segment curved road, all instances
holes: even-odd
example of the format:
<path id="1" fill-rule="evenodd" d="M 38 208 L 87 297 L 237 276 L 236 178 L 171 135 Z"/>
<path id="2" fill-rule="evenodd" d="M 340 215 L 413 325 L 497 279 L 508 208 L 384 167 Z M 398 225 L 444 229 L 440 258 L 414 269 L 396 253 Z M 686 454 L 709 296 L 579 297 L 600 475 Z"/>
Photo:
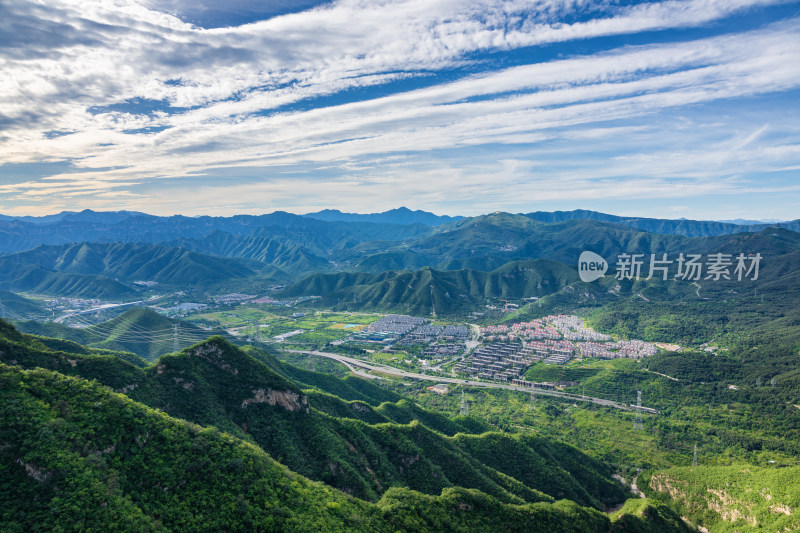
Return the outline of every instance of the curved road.
<path id="1" fill-rule="evenodd" d="M 480 387 L 501 389 L 533 393 L 541 395 L 559 397 L 575 401 L 583 401 L 623 410 L 632 410 L 632 406 L 606 399 L 578 395 L 557 391 L 499 383 L 476 381 L 427 375 L 401 370 L 390 366 L 367 362 L 357 359 L 327 352 L 299 350 L 285 350 L 289 352 L 324 357 L 338 361 L 348 367 L 353 373 L 363 377 L 377 378 L 356 369 L 362 369 L 379 372 L 390 375 L 419 379 L 436 382 L 451 383 Z M 658 414 L 655 409 L 643 407 L 646 412 L 653 414 Z"/>

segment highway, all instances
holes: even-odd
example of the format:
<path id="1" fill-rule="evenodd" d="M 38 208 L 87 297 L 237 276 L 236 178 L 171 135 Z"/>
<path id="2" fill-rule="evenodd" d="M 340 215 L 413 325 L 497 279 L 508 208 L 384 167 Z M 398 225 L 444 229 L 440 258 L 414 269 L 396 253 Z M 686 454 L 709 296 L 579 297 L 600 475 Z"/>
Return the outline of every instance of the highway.
<path id="1" fill-rule="evenodd" d="M 377 376 L 367 374 L 364 370 L 377 372 L 389 375 L 425 380 L 440 383 L 451 383 L 469 386 L 510 390 L 546 396 L 558 397 L 574 401 L 588 402 L 603 406 L 624 410 L 633 410 L 630 405 L 605 399 L 579 395 L 558 391 L 519 386 L 501 383 L 468 380 L 428 375 L 406 371 L 382 364 L 368 362 L 338 354 L 317 351 L 297 350 L 285 350 L 289 352 L 324 357 L 338 361 L 348 367 L 353 373 L 362 377 L 376 378 Z M 659 413 L 654 409 L 642 406 L 643 411 L 653 414 Z M 360 371 L 356 369 L 365 369 Z"/>

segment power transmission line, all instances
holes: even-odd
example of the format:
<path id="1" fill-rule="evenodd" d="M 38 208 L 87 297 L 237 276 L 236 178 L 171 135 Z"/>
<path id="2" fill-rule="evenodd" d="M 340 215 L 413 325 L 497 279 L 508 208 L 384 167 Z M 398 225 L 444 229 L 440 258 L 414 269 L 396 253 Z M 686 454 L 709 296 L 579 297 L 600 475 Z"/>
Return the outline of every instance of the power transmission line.
<path id="1" fill-rule="evenodd" d="M 636 416 L 634 424 L 634 430 L 643 430 L 643 424 L 641 398 L 641 391 L 637 389 L 637 397 Z"/>

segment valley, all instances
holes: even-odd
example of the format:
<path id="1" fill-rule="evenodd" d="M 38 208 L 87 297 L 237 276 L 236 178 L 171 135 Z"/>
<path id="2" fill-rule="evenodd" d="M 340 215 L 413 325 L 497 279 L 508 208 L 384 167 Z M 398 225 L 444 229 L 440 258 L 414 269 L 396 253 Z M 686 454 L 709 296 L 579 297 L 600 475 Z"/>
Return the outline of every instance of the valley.
<path id="1" fill-rule="evenodd" d="M 51 223 L 0 220 L 10 232 L 24 224 L 47 231 L 19 234 L 0 258 L 0 351 L 4 388 L 2 443 L 4 522 L 23 529 L 73 492 L 78 473 L 107 486 L 119 511 L 151 525 L 180 518 L 153 504 L 136 484 L 108 481 L 125 472 L 129 480 L 154 475 L 179 506 L 193 506 L 199 495 L 195 482 L 168 472 L 187 458 L 174 445 L 224 449 L 222 464 L 206 453 L 201 463 L 223 476 L 211 484 L 215 499 L 235 498 L 256 522 L 289 525 L 323 520 L 331 530 L 416 530 L 407 506 L 419 508 L 418 518 L 436 530 L 453 508 L 467 509 L 458 523 L 470 530 L 491 529 L 489 516 L 505 516 L 509 530 L 522 530 L 530 517 L 548 515 L 556 530 L 605 531 L 746 531 L 766 527 L 794 527 L 799 509 L 793 486 L 777 495 L 800 463 L 800 313 L 800 234 L 786 227 L 742 230 L 734 225 L 602 218 L 593 213 L 512 215 L 507 213 L 452 219 L 403 212 L 365 220 L 339 212 L 305 217 L 283 213 L 255 217 L 162 219 L 135 213 L 82 213 Z M 694 253 L 706 269 L 698 280 L 683 278 L 675 261 L 656 276 L 629 275 L 611 260 L 623 254 L 652 261 Z M 311 517 L 288 505 L 277 514 L 251 500 L 277 501 L 257 487 L 266 480 L 289 480 L 326 509 Z M 131 409 L 150 414 L 132 442 L 85 412 L 89 401 L 124 420 Z M 734 264 L 711 267 L 713 256 L 760 253 L 759 273 L 737 278 Z M 580 280 L 578 255 L 587 248 L 610 263 L 606 274 L 592 283 Z M 55 439 L 40 447 L 19 438 L 51 424 L 69 427 L 63 450 Z M 161 471 L 143 470 L 132 458 L 147 452 Z M 12 494 L 20 490 L 46 507 L 33 509 Z M 247 485 L 231 490 L 227 472 L 239 472 Z M 747 499 L 752 490 L 771 494 L 776 504 Z M 617 480 L 636 481 L 646 499 L 631 493 Z M 45 398 L 57 411 L 37 411 L 35 398 Z M 145 443 L 160 430 L 159 453 Z M 198 517 L 205 528 L 224 517 Z M 86 242 L 57 242 L 62 233 Z M 226 515 L 227 523 L 241 528 L 241 519 Z M 65 393 L 77 386 L 87 398 Z M 41 422 L 22 423 L 24 412 Z M 102 513 L 81 520 L 108 520 Z"/>

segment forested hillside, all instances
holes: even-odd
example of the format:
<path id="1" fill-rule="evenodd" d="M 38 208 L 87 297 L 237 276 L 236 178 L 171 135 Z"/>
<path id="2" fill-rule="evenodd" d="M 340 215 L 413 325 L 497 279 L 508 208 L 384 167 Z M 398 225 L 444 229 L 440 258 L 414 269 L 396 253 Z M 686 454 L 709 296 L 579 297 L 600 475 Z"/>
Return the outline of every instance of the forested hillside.
<path id="1" fill-rule="evenodd" d="M 608 467 L 584 457 L 579 452 L 540 441 L 522 441 L 494 433 L 471 436 L 467 447 L 464 433 L 450 438 L 419 423 L 381 422 L 375 425 L 329 414 L 313 405 L 320 393 L 302 389 L 267 366 L 217 337 L 142 369 L 110 352 L 78 353 L 48 347 L 47 340 L 20 334 L 1 321 L 1 401 L 0 497 L 3 521 L 10 531 L 52 530 L 57 524 L 136 531 L 203 529 L 394 531 L 460 529 L 494 531 L 499 523 L 507 531 L 539 530 L 558 531 L 632 531 L 650 527 L 636 514 L 609 517 L 591 508 L 624 498 L 621 488 L 608 477 Z M 272 460 L 281 456 L 280 445 L 303 446 L 295 434 L 309 439 L 307 451 L 284 459 L 306 469 L 321 458 L 327 485 L 309 481 Z M 533 455 L 535 466 L 507 462 L 522 449 Z M 183 422 L 128 398 L 132 395 L 191 421 Z M 381 405 L 374 415 L 390 418 L 410 409 L 398 403 L 399 412 Z M 495 469 L 479 462 L 465 450 L 486 456 L 493 450 Z M 232 431 L 231 435 L 190 423 L 193 418 Z M 347 496 L 328 485 L 339 485 L 376 503 Z M 355 405 L 332 397 L 337 409 Z M 673 531 L 685 528 L 672 516 Z M 53 368 L 24 371 L 19 366 Z M 112 393 L 102 382 L 127 394 Z M 652 513 L 664 514 L 667 510 L 654 506 Z M 76 376 L 100 380 L 93 384 Z M 54 370 L 62 370 L 76 377 L 68 377 Z M 579 476 L 571 481 L 570 468 Z M 539 474 L 526 475 L 533 467 Z"/>

